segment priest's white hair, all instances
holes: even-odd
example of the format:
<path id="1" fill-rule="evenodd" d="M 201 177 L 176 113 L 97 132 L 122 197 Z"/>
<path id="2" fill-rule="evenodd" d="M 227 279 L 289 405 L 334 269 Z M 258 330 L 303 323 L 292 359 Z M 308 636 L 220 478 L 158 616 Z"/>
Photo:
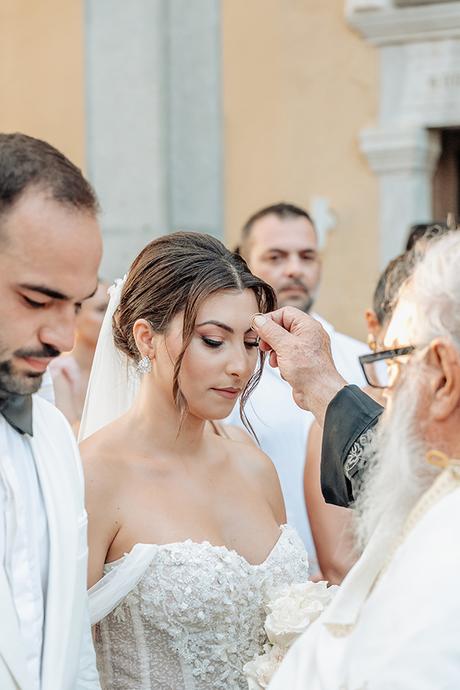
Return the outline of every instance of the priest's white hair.
<path id="1" fill-rule="evenodd" d="M 433 338 L 446 336 L 451 338 L 456 348 L 460 350 L 460 230 L 455 230 L 429 243 L 423 256 L 416 266 L 412 277 L 409 281 L 417 311 L 417 316 L 414 323 L 414 334 L 417 342 L 424 343 L 429 343 Z"/>
<path id="2" fill-rule="evenodd" d="M 423 386 L 426 369 L 425 364 L 411 360 L 402 370 L 401 377 L 392 396 L 391 408 L 384 412 L 373 442 L 366 452 L 368 456 L 368 466 L 361 491 L 356 501 L 355 510 L 357 540 L 361 549 L 366 545 L 378 525 L 382 541 L 382 549 L 386 547 L 397 535 L 414 505 L 431 484 L 438 471 L 426 461 L 427 448 L 423 440 L 423 424 L 429 420 L 420 419 L 417 414 L 419 394 Z M 423 346 L 429 344 L 435 337 L 448 337 L 460 352 L 460 232 L 452 232 L 430 243 L 416 265 L 412 275 L 401 288 L 401 292 L 409 292 L 416 309 L 412 324 L 412 344 Z"/>

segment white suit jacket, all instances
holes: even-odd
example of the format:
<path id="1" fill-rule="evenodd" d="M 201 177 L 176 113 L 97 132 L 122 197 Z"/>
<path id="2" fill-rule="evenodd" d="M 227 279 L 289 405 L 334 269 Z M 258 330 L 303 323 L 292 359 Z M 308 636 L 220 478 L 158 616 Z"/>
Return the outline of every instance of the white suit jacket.
<path id="1" fill-rule="evenodd" d="M 100 690 L 96 667 L 87 607 L 87 517 L 84 507 L 83 476 L 79 454 L 73 434 L 63 415 L 50 403 L 35 395 L 33 399 L 33 419 L 34 435 L 30 441 L 45 502 L 49 532 L 50 548 L 49 575 L 46 600 L 42 674 L 42 690 Z M 30 686 L 24 650 L 17 617 L 4 566 L 0 563 L 0 690 L 29 690 Z"/>

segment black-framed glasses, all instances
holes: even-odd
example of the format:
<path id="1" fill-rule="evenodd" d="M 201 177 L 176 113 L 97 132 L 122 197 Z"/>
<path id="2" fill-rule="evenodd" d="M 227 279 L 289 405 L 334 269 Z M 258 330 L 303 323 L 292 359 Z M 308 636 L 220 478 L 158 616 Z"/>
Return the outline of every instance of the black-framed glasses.
<path id="1" fill-rule="evenodd" d="M 369 385 L 376 388 L 387 388 L 391 385 L 390 376 L 391 366 L 396 358 L 410 354 L 417 348 L 414 346 L 407 346 L 396 348 L 359 356 L 359 361 L 363 371 L 366 380 Z"/>

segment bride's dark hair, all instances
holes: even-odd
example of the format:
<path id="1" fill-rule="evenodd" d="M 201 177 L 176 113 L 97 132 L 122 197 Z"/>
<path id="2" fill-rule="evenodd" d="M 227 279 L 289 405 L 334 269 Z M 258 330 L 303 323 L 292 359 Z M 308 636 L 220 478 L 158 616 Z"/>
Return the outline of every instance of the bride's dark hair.
<path id="1" fill-rule="evenodd" d="M 138 319 L 146 319 L 156 333 L 165 333 L 176 314 L 184 312 L 182 349 L 175 363 L 173 381 L 173 395 L 177 406 L 184 413 L 188 407 L 180 389 L 179 378 L 183 356 L 193 336 L 197 314 L 202 304 L 210 295 L 223 290 L 253 290 L 260 313 L 266 313 L 276 308 L 276 298 L 273 289 L 261 279 L 253 275 L 242 257 L 230 251 L 219 241 L 211 236 L 192 232 L 176 232 L 154 240 L 145 247 L 133 262 L 122 290 L 120 304 L 113 318 L 114 341 L 117 347 L 136 363 L 141 357 L 133 335 L 133 326 Z M 243 423 L 252 431 L 251 426 L 244 412 L 244 405 L 260 379 L 265 358 L 261 351 L 259 368 L 249 381 L 240 397 L 240 412 Z"/>

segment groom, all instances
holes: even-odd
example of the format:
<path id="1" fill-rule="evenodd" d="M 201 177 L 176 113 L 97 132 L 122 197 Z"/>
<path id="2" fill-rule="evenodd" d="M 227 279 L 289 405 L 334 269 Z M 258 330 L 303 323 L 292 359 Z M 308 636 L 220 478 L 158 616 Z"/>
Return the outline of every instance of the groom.
<path id="1" fill-rule="evenodd" d="M 0 134 L 0 572 L 0 690 L 79 690 L 99 688 L 87 612 L 86 589 L 87 547 L 82 473 L 78 454 L 70 427 L 56 408 L 36 394 L 46 369 L 53 358 L 72 348 L 76 315 L 82 303 L 95 292 L 101 251 L 101 239 L 97 219 L 98 204 L 92 189 L 75 166 L 61 153 L 45 142 L 20 134 Z"/>
<path id="2" fill-rule="evenodd" d="M 460 659 L 458 649 L 460 634 L 460 598 L 458 584 L 460 553 L 458 534 L 460 521 L 460 287 L 458 268 L 460 261 L 460 238 L 454 233 L 431 244 L 402 290 L 385 338 L 390 379 L 386 394 L 388 404 L 376 435 L 376 453 L 357 501 L 358 535 L 364 549 L 361 557 L 347 576 L 331 605 L 293 647 L 270 686 L 270 690 L 299 690 L 307 687 L 311 690 L 388 690 L 460 688 Z M 300 369 L 310 366 L 300 357 L 289 364 L 283 353 L 281 334 L 276 347 L 285 365 L 285 374 L 294 382 L 297 399 L 301 399 Z M 330 397 L 339 381 L 332 375 L 325 378 L 326 398 Z M 315 405 L 319 417 L 324 406 L 320 393 Z M 291 330 L 292 339 L 299 345 L 303 338 Z"/>

